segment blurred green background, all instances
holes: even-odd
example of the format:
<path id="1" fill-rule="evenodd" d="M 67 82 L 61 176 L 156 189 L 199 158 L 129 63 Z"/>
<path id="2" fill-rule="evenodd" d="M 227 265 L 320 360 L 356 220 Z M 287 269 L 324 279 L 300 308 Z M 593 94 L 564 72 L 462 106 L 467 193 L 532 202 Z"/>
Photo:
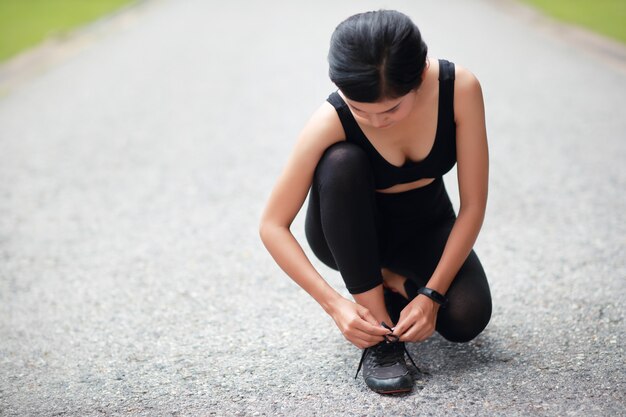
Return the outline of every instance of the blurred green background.
<path id="1" fill-rule="evenodd" d="M 50 36 L 61 36 L 72 29 L 137 0 L 0 0 L 0 61 L 6 60 L 21 51 L 37 44 Z M 626 0 L 521 0 L 528 4 L 559 20 L 583 26 L 604 35 L 626 43 Z"/>
<path id="2" fill-rule="evenodd" d="M 552 17 L 565 22 L 582 26 L 626 44 L 626 0 L 524 0 L 524 2 L 537 8 Z"/>
<path id="3" fill-rule="evenodd" d="M 5 60 L 21 51 L 37 44 L 51 36 L 60 36 L 72 29 L 132 2 L 135 0 L 0 0 L 0 61 Z"/>

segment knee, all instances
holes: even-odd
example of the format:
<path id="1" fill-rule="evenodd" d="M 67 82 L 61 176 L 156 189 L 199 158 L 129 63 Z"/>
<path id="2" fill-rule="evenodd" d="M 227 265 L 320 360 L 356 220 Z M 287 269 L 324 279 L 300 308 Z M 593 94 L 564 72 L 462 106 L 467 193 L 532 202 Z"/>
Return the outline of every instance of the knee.
<path id="1" fill-rule="evenodd" d="M 459 343 L 465 343 L 470 341 L 477 337 L 486 327 L 491 319 L 492 309 L 491 299 L 481 301 L 482 302 L 481 303 L 472 305 L 465 308 L 458 306 L 450 305 L 444 310 L 440 310 L 437 322 L 437 330 L 443 337 L 449 341 Z"/>
<path id="2" fill-rule="evenodd" d="M 339 142 L 329 147 L 325 152 L 319 162 L 315 173 L 319 186 L 326 190 L 333 190 L 342 191 L 351 190 L 356 187 L 373 185 L 373 181 L 370 164 L 367 154 L 359 146 L 346 142 Z"/>
<path id="3" fill-rule="evenodd" d="M 449 341 L 462 343 L 470 341 L 479 335 L 489 323 L 492 312 L 492 301 L 489 286 L 482 266 L 475 252 L 471 251 L 466 261 L 461 268 L 447 293 L 449 302 L 447 308 L 439 311 L 437 322 L 437 331 Z"/>

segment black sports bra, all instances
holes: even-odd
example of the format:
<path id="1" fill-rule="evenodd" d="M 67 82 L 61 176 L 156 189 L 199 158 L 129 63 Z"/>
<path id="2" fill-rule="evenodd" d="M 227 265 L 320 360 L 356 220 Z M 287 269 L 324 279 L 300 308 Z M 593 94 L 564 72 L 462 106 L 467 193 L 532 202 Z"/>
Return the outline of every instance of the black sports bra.
<path id="1" fill-rule="evenodd" d="M 336 109 L 344 130 L 347 142 L 355 143 L 366 151 L 372 166 L 376 189 L 385 189 L 398 184 L 408 183 L 425 178 L 439 178 L 452 169 L 456 162 L 456 127 L 454 119 L 454 90 L 455 68 L 453 63 L 445 60 L 439 60 L 439 92 L 438 115 L 436 134 L 433 146 L 430 152 L 423 160 L 416 162 L 407 159 L 404 165 L 399 167 L 392 164 L 382 157 L 367 138 L 355 120 L 347 104 L 337 92 L 332 93 L 327 100 Z"/>

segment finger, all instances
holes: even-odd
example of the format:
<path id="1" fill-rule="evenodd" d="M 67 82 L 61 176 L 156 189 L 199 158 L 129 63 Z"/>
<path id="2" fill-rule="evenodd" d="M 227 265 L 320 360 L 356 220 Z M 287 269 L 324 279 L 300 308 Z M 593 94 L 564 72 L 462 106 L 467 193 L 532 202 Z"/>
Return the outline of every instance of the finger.
<path id="1" fill-rule="evenodd" d="M 367 333 L 371 335 L 378 336 L 383 336 L 389 334 L 389 330 L 377 324 L 373 325 L 363 319 L 361 322 L 356 323 L 356 328 Z"/>
<path id="2" fill-rule="evenodd" d="M 370 336 L 364 333 L 362 333 L 366 336 L 362 337 L 354 336 L 346 337 L 349 341 L 359 348 L 364 349 L 368 347 L 372 346 L 380 342 L 381 341 L 371 341 L 367 339 L 372 336 Z"/>
<path id="3" fill-rule="evenodd" d="M 352 336 L 369 343 L 370 345 L 378 343 L 384 340 L 384 336 L 378 335 L 374 335 L 368 334 L 368 333 L 361 330 L 355 329 L 349 332 L 350 336 Z"/>
<path id="4" fill-rule="evenodd" d="M 369 347 L 368 342 L 365 341 L 361 339 L 355 338 L 350 338 L 346 337 L 347 340 L 355 346 L 360 349 L 364 349 L 368 347 Z"/>
<path id="5" fill-rule="evenodd" d="M 403 335 L 400 337 L 400 341 L 411 342 L 416 342 L 425 340 L 432 332 L 429 335 L 429 330 L 428 326 L 423 323 L 413 323 L 413 325 L 405 331 Z"/>
<path id="6" fill-rule="evenodd" d="M 415 342 L 419 340 L 419 337 L 418 337 L 420 329 L 419 327 L 414 325 L 406 330 L 401 336 L 400 334 L 400 338 L 399 340 L 403 342 Z"/>
<path id="7" fill-rule="evenodd" d="M 394 326 L 393 334 L 401 337 L 413 323 L 410 323 L 408 318 L 401 315 L 399 320 L 395 327 Z"/>
<path id="8" fill-rule="evenodd" d="M 404 335 L 400 337 L 400 341 L 410 342 L 414 342 L 423 341 L 429 338 L 434 333 L 434 329 L 433 329 L 428 326 L 421 326 L 415 325 L 407 330 Z"/>
<path id="9" fill-rule="evenodd" d="M 364 341 L 363 344 L 363 348 L 368 348 L 379 344 L 385 340 L 382 337 L 381 340 L 378 340 L 371 342 Z"/>
<path id="10" fill-rule="evenodd" d="M 389 334 L 389 331 L 381 326 L 368 309 L 364 308 L 359 310 L 359 314 L 362 319 L 361 323 L 356 323 L 358 328 L 370 334 L 379 335 L 384 335 Z"/>
<path id="11" fill-rule="evenodd" d="M 379 324 L 375 318 L 368 309 L 364 308 L 360 309 L 359 310 L 359 314 L 361 317 L 363 319 L 368 323 L 374 326 L 379 326 Z"/>
<path id="12" fill-rule="evenodd" d="M 416 341 L 424 341 L 431 337 L 434 333 L 434 328 L 428 327 L 424 327 L 421 332 L 417 335 L 417 337 Z"/>

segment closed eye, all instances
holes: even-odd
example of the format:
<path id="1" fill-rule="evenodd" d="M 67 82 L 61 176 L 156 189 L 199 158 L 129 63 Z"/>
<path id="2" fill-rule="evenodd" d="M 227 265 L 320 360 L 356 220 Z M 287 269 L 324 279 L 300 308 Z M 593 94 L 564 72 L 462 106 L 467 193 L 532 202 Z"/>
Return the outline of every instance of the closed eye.
<path id="1" fill-rule="evenodd" d="M 399 106 L 399 105 L 383 113 L 388 114 L 394 113 L 398 110 Z"/>
<path id="2" fill-rule="evenodd" d="M 396 112 L 399 108 L 401 104 L 400 102 L 399 104 L 388 110 L 382 112 L 377 114 L 391 114 Z M 357 108 L 353 106 L 350 106 L 355 112 L 363 114 L 368 114 L 362 110 Z"/>

